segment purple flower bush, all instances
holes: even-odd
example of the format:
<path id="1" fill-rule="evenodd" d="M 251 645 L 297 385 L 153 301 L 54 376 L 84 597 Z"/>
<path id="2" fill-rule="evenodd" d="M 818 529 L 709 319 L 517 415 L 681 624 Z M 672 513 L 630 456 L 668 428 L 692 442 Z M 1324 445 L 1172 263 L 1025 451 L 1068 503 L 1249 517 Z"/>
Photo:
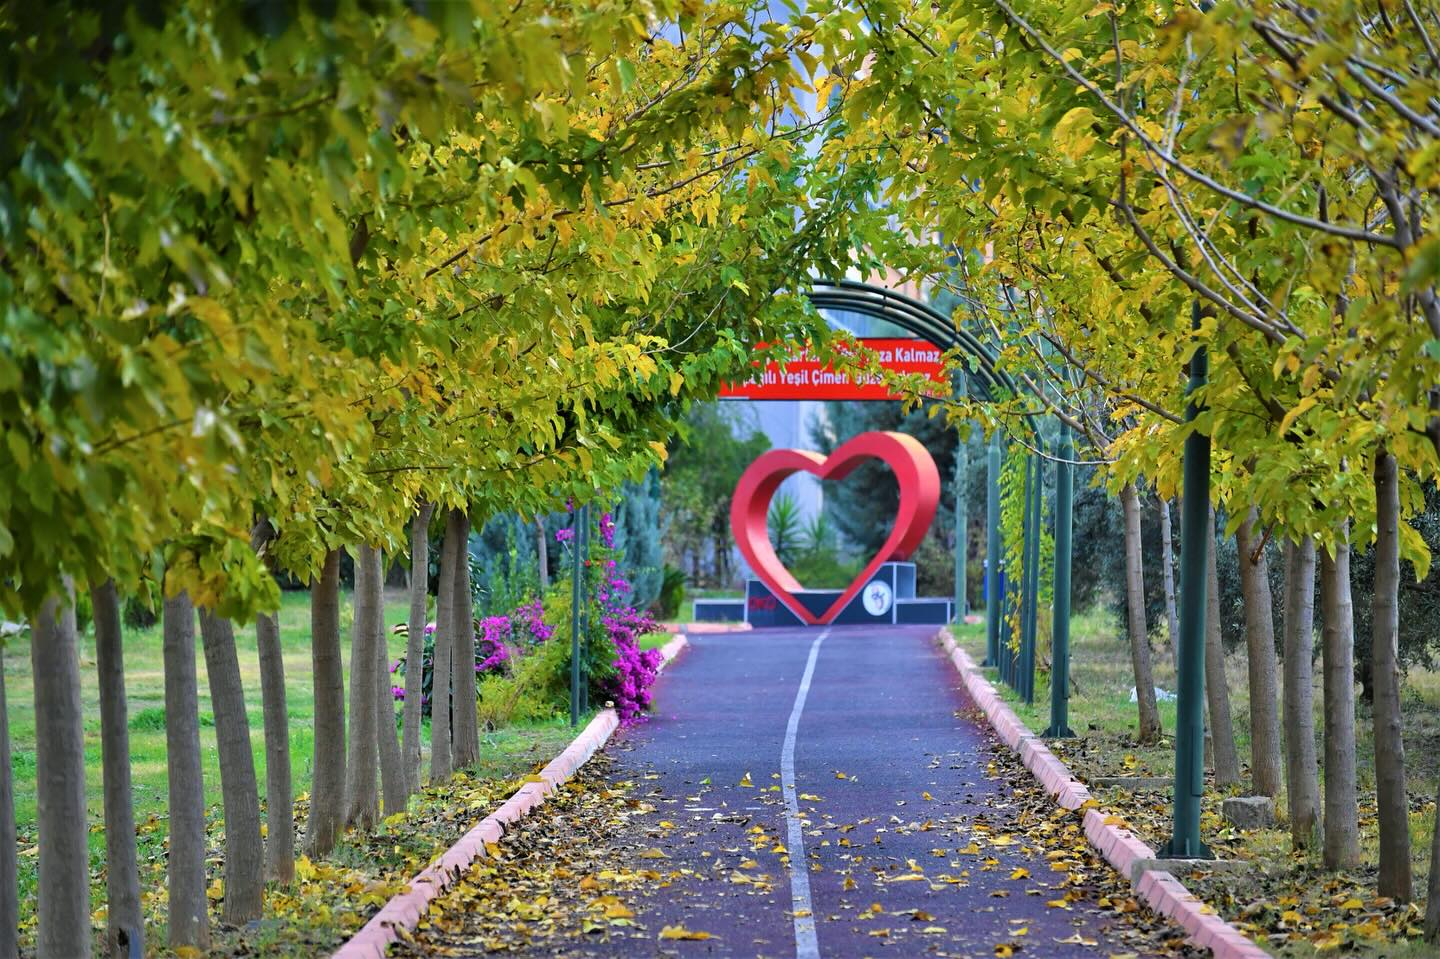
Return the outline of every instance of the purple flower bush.
<path id="1" fill-rule="evenodd" d="M 591 541 L 583 566 L 588 616 L 582 656 L 595 698 L 612 701 L 624 726 L 641 722 L 651 703 L 651 691 L 661 660 L 658 650 L 640 650 L 639 637 L 661 629 L 649 614 L 634 608 L 630 600 L 632 587 L 620 571 L 615 545 L 616 521 L 608 511 L 598 519 L 598 542 Z M 542 710 L 549 709 L 562 690 L 568 688 L 569 664 L 568 631 L 562 648 L 548 642 L 555 636 L 556 626 L 545 621 L 544 599 L 537 596 L 508 612 L 475 620 L 475 671 L 477 688 L 487 676 L 525 686 L 527 670 L 539 669 L 548 679 L 529 688 L 547 690 L 540 700 Z M 432 689 L 435 623 L 426 625 L 423 660 L 422 707 L 427 716 Z M 559 612 L 551 612 L 567 619 L 570 584 L 557 584 L 550 595 L 558 598 Z M 576 531 L 573 514 L 571 526 L 555 530 L 555 540 L 575 548 Z M 391 673 L 403 676 L 407 665 L 403 657 L 392 664 Z M 404 685 L 391 685 L 395 700 L 405 699 Z"/>
<path id="2" fill-rule="evenodd" d="M 600 611 L 600 625 L 614 648 L 613 673 L 600 679 L 602 691 L 614 704 L 623 725 L 632 725 L 642 721 L 651 704 L 651 688 L 656 678 L 661 658 L 659 650 L 640 650 L 638 643 L 639 636 L 659 631 L 660 627 L 648 613 L 637 610 L 626 601 L 631 589 L 630 585 L 618 571 L 618 562 L 611 556 L 602 564 L 603 574 L 596 594 Z M 607 512 L 601 521 L 602 538 L 613 544 L 613 521 L 607 524 L 611 517 Z"/>

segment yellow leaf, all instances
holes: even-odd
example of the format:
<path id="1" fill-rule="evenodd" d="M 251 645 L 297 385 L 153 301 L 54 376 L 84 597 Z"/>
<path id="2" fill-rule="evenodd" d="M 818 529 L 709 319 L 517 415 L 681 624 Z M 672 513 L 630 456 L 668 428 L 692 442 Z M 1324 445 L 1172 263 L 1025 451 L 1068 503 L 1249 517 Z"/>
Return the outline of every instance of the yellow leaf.
<path id="1" fill-rule="evenodd" d="M 1009 876 L 1013 880 L 1017 880 L 1029 878 L 1030 875 L 1028 869 L 1021 867 L 1016 867 Z"/>
<path id="2" fill-rule="evenodd" d="M 1091 128 L 1097 118 L 1089 107 L 1074 107 L 1064 115 L 1056 124 L 1052 138 L 1057 148 L 1072 160 L 1080 160 L 1098 140 Z"/>
<path id="3" fill-rule="evenodd" d="M 680 924 L 664 926 L 659 934 L 659 940 L 677 940 L 704 941 L 715 937 L 708 932 L 691 930 Z"/>
<path id="4" fill-rule="evenodd" d="M 1296 405 L 1285 414 L 1279 426 L 1279 435 L 1284 436 L 1289 430 L 1292 424 L 1302 415 L 1317 404 L 1318 400 L 1317 396 L 1313 394 L 1301 398 Z"/>

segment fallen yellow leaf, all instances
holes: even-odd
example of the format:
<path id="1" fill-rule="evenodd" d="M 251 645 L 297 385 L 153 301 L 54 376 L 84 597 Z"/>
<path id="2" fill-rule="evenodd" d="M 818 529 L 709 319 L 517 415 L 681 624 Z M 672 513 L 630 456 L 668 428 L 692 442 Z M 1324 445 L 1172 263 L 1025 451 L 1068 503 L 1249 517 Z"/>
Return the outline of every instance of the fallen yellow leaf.
<path id="1" fill-rule="evenodd" d="M 715 937 L 707 932 L 688 929 L 681 924 L 664 926 L 659 934 L 659 939 L 664 940 L 704 941 Z"/>

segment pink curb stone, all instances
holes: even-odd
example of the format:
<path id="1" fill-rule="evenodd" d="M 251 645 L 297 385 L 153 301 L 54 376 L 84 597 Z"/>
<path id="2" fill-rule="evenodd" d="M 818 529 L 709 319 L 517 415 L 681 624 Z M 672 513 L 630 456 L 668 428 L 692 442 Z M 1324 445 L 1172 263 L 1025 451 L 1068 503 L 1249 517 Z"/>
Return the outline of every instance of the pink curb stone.
<path id="1" fill-rule="evenodd" d="M 605 709 L 596 715 L 582 732 L 541 771 L 540 782 L 527 782 L 493 812 L 468 832 L 434 862 L 411 879 L 406 890 L 391 898 L 367 924 L 333 954 L 332 959 L 383 959 L 389 944 L 398 940 L 397 929 L 415 930 L 435 898 L 464 873 L 474 861 L 486 855 L 486 844 L 501 841 L 504 824 L 513 822 L 545 801 L 551 793 L 570 778 L 610 737 L 620 725 L 614 709 Z M 684 633 L 678 634 L 661 648 L 662 668 L 675 658 L 689 643 Z"/>
<path id="2" fill-rule="evenodd" d="M 1063 808 L 1078 809 L 1092 798 L 1085 784 L 1075 779 L 1063 762 L 1029 731 L 968 656 L 954 641 L 946 628 L 934 635 L 961 675 L 962 682 L 972 701 L 982 710 L 999 739 L 1019 755 L 1029 770 Z M 1143 872 L 1134 884 L 1136 895 L 1158 913 L 1179 923 L 1195 944 L 1211 949 L 1215 959 L 1268 959 L 1268 953 L 1212 912 L 1169 872 L 1153 869 Z M 1122 875 L 1129 876 L 1136 861 L 1156 859 L 1155 851 L 1125 828 L 1105 824 L 1105 814 L 1094 808 L 1086 809 L 1082 820 L 1085 834 L 1093 848 Z"/>

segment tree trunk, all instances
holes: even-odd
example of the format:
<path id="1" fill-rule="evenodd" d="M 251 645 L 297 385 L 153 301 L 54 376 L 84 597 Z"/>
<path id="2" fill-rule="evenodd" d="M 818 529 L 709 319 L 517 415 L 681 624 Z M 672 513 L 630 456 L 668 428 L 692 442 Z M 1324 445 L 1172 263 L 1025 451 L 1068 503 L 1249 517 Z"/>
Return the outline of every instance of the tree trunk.
<path id="1" fill-rule="evenodd" d="M 287 885 L 294 880 L 295 842 L 288 713 L 278 613 L 262 613 L 257 616 L 256 631 L 263 709 L 266 764 L 266 800 L 267 834 L 265 847 L 266 871 L 269 878 Z"/>
<path id="2" fill-rule="evenodd" d="M 1287 541 L 1285 545 L 1286 577 L 1284 619 L 1283 708 L 1286 750 L 1286 772 L 1288 807 L 1293 846 L 1298 849 L 1313 846 L 1319 824 L 1319 794 L 1313 706 L 1313 632 L 1315 557 L 1314 541 L 1307 536 L 1299 542 Z"/>
<path id="3" fill-rule="evenodd" d="M 397 733 L 394 699 L 390 679 L 387 636 L 384 615 L 384 567 L 381 549 L 376 548 L 371 554 L 374 615 L 374 634 L 372 640 L 374 654 L 375 708 L 379 763 L 383 797 L 383 813 L 388 815 L 405 810 L 407 803 L 407 779 L 401 757 L 400 743 Z"/>
<path id="4" fill-rule="evenodd" d="M 537 562 L 539 586 L 542 593 L 548 589 L 550 580 L 549 575 L 548 536 L 545 518 L 542 514 L 536 518 L 536 530 Z"/>
<path id="5" fill-rule="evenodd" d="M 0 655 L 0 959 L 15 959 L 18 955 L 18 927 L 19 923 L 17 843 L 13 770 L 3 663 L 3 655 Z"/>
<path id="6" fill-rule="evenodd" d="M 1167 622 L 1167 636 L 1173 665 L 1178 673 L 1178 643 L 1179 627 L 1174 576 L 1173 549 L 1171 517 L 1169 500 L 1158 498 L 1161 545 L 1161 571 Z"/>
<path id="7" fill-rule="evenodd" d="M 224 895 L 222 915 L 227 923 L 238 925 L 260 918 L 263 904 L 263 847 L 261 839 L 258 790 L 248 719 L 231 621 L 201 608 L 200 622 L 217 742 L 224 815 Z"/>
<path id="8" fill-rule="evenodd" d="M 453 677 L 453 704 L 452 708 L 454 765 L 460 769 L 474 764 L 478 754 L 478 724 L 476 696 L 475 643 L 472 597 L 469 570 L 468 536 L 470 527 L 468 518 L 462 513 L 460 522 L 461 536 L 460 543 L 461 555 L 455 565 L 455 578 L 453 599 L 454 645 L 452 649 Z"/>
<path id="9" fill-rule="evenodd" d="M 1218 568 L 1214 535 L 1215 517 L 1213 507 L 1210 512 L 1207 557 L 1207 614 L 1205 656 L 1206 692 L 1213 751 L 1213 767 L 1217 786 L 1231 786 L 1241 782 L 1239 763 L 1235 742 L 1221 625 Z"/>
<path id="10" fill-rule="evenodd" d="M 1350 548 L 1348 542 L 1348 523 L 1340 524 L 1334 549 L 1321 551 L 1322 654 L 1323 660 L 1324 773 L 1323 855 L 1327 868 L 1344 869 L 1359 865 L 1361 853 L 1359 847 L 1354 680 L 1354 627 L 1350 577 Z"/>
<path id="11" fill-rule="evenodd" d="M 287 700 L 278 614 L 260 613 L 255 621 L 262 699 L 266 765 L 266 818 L 265 869 L 267 877 L 287 885 L 294 880 L 295 836 Z M 266 558 L 268 545 L 275 535 L 274 526 L 263 517 L 252 530 L 251 546 L 270 569 L 271 565 Z"/>
<path id="12" fill-rule="evenodd" d="M 313 858 L 325 856 L 333 849 L 343 826 L 345 814 L 344 796 L 346 743 L 344 685 L 339 629 L 339 550 L 332 550 L 327 554 L 320 574 L 311 587 L 312 676 L 314 706 L 313 768 L 310 807 L 305 841 L 308 854 Z"/>
<path id="13" fill-rule="evenodd" d="M 1378 894 L 1407 902 L 1413 895 L 1401 708 L 1398 653 L 1399 521 L 1399 487 L 1396 460 L 1383 451 L 1376 458 L 1375 479 L 1377 533 L 1374 548 L 1375 559 L 1372 645 L 1374 696 L 1373 714 L 1379 838 Z"/>
<path id="14" fill-rule="evenodd" d="M 141 903 L 129 749 L 128 722 L 119 599 L 113 579 L 91 588 L 95 635 L 101 723 L 102 768 L 106 850 L 107 919 L 106 952 L 117 959 L 127 959 L 131 954 L 144 955 L 144 921 Z"/>
<path id="15" fill-rule="evenodd" d="M 198 713 L 198 686 L 195 643 L 195 613 L 188 595 L 184 592 L 163 601 L 163 644 L 168 786 L 169 844 L 168 866 L 169 944 L 172 949 L 189 948 L 207 952 L 210 944 L 206 873 L 206 824 Z"/>
<path id="16" fill-rule="evenodd" d="M 31 625 L 31 653 L 34 690 L 37 820 L 39 839 L 36 949 L 39 959 L 67 959 L 91 955 L 91 932 L 87 814 L 85 784 L 83 725 L 77 637 L 71 617 L 61 612 L 61 600 L 53 596 L 44 603 Z"/>
<path id="17" fill-rule="evenodd" d="M 375 547 L 362 545 L 354 553 L 353 615 L 350 653 L 349 710 L 349 730 L 346 785 L 346 823 L 368 831 L 378 822 L 379 804 L 377 785 L 378 741 L 375 698 L 377 687 L 374 641 L 377 633 L 376 620 L 374 570 Z"/>
<path id="18" fill-rule="evenodd" d="M 418 791 L 421 783 L 421 756 L 424 633 L 427 623 L 429 541 L 428 527 L 434 507 L 434 503 L 422 502 L 412 522 L 411 539 L 411 569 L 406 660 L 402 755 L 406 778 L 406 794 Z"/>
<path id="19" fill-rule="evenodd" d="M 1268 561 L 1256 529 L 1259 514 L 1252 507 L 1237 531 L 1238 562 L 1246 625 L 1249 706 L 1251 725 L 1251 774 L 1256 795 L 1277 796 L 1282 788 L 1281 742 L 1273 613 L 1273 597 L 1269 582 Z"/>
<path id="20" fill-rule="evenodd" d="M 1124 516 L 1126 587 L 1128 626 L 1139 716 L 1139 742 L 1148 744 L 1158 741 L 1163 732 L 1156 699 L 1145 612 L 1141 536 L 1141 516 L 1138 495 L 1132 483 L 1122 487 L 1121 496 Z"/>
<path id="21" fill-rule="evenodd" d="M 454 770 L 451 742 L 451 695 L 455 567 L 461 548 L 456 524 L 458 511 L 453 509 L 448 513 L 441 553 L 437 592 L 437 624 L 433 654 L 431 704 L 431 783 L 442 783 L 448 781 Z"/>

